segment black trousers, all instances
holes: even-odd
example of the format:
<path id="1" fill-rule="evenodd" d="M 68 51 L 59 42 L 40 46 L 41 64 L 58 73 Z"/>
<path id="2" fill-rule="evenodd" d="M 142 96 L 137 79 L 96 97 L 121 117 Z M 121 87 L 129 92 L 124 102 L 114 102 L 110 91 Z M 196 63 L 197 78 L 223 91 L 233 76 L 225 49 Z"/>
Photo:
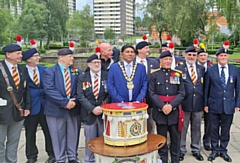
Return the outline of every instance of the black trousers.
<path id="1" fill-rule="evenodd" d="M 230 138 L 230 130 L 233 118 L 233 113 L 232 115 L 228 115 L 224 113 L 220 114 L 209 113 L 209 119 L 211 130 L 211 144 L 212 152 L 217 153 L 219 153 L 218 152 L 223 154 L 227 153 L 227 148 Z"/>
<path id="2" fill-rule="evenodd" d="M 209 120 L 209 113 L 207 113 L 204 111 L 203 110 L 204 114 L 204 130 L 203 141 L 203 145 L 208 146 L 210 146 L 211 142 L 210 133 L 211 135 L 210 131 L 211 132 Z"/>
<path id="3" fill-rule="evenodd" d="M 157 124 L 157 132 L 158 134 L 163 136 L 167 138 L 167 131 L 169 132 L 170 136 L 171 145 L 170 145 L 171 163 L 179 163 L 179 159 L 180 143 L 180 132 L 178 130 L 178 124 L 170 125 Z M 168 147 L 166 142 L 165 144 L 162 148 L 158 150 L 158 152 L 161 158 L 162 162 L 163 163 L 168 163 Z"/>
<path id="4" fill-rule="evenodd" d="M 54 157 L 51 138 L 49 132 L 49 130 L 47 124 L 45 115 L 43 113 L 43 108 L 41 108 L 40 112 L 36 115 L 31 115 L 27 117 L 26 118 L 24 124 L 25 128 L 26 144 L 26 155 L 27 159 L 32 158 L 37 158 L 38 154 L 38 149 L 36 145 L 36 132 L 38 124 L 40 124 L 45 138 L 45 149 L 49 157 Z"/>

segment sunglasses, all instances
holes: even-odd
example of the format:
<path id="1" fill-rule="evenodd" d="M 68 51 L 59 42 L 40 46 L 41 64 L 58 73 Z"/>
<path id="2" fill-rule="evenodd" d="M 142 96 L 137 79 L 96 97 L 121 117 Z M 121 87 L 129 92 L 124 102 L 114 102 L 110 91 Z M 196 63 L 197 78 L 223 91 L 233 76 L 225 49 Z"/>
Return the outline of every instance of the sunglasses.
<path id="1" fill-rule="evenodd" d="M 190 53 L 186 55 L 190 56 L 188 57 L 193 56 L 194 56 L 194 57 L 198 55 L 196 54 L 192 54 Z"/>

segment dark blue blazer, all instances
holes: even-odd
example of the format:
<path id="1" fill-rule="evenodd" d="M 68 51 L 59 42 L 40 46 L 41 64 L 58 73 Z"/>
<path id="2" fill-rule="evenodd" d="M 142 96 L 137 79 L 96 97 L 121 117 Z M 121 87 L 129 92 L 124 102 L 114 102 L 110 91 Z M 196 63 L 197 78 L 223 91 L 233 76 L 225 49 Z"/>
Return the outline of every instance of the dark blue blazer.
<path id="1" fill-rule="evenodd" d="M 156 69 L 160 67 L 159 62 L 158 63 L 155 59 L 147 57 L 147 59 L 146 57 L 148 67 L 147 72 L 147 78 L 149 83 L 150 78 L 150 74 L 152 69 Z M 149 96 L 149 93 L 147 89 L 146 99 L 146 103 L 150 106 L 148 107 L 151 108 L 153 107 L 151 100 Z"/>
<path id="2" fill-rule="evenodd" d="M 108 76 L 108 92 L 112 99 L 112 102 L 123 102 L 121 101 L 128 102 L 129 100 L 129 96 L 127 86 L 127 82 L 123 75 L 122 71 L 118 64 L 119 63 L 115 63 L 111 65 Z M 132 101 L 137 101 L 142 102 L 143 98 L 145 98 L 147 90 L 147 86 L 148 84 L 146 72 L 145 67 L 144 65 L 138 63 L 137 66 L 135 76 L 133 80 L 134 88 L 133 87 L 132 97 Z M 123 62 L 120 63 L 123 65 Z"/>
<path id="3" fill-rule="evenodd" d="M 120 50 L 115 47 L 111 50 L 113 51 L 113 55 L 112 60 L 113 58 L 114 62 L 118 62 L 119 60 L 120 54 Z"/>
<path id="4" fill-rule="evenodd" d="M 108 72 L 106 71 L 101 71 L 101 77 L 100 88 L 98 96 L 98 97 L 96 100 L 93 92 L 93 88 L 90 71 L 89 71 L 84 74 L 79 75 L 78 80 L 77 92 L 78 96 L 78 100 L 81 104 L 81 119 L 84 123 L 88 125 L 92 125 L 96 120 L 98 117 L 99 122 L 103 122 L 102 119 L 102 114 L 97 116 L 92 113 L 92 112 L 96 106 L 101 106 L 103 101 L 106 103 L 110 103 L 110 99 L 107 92 L 107 84 Z M 83 83 L 85 82 L 89 82 L 91 86 L 90 86 L 87 88 L 83 88 Z"/>
<path id="5" fill-rule="evenodd" d="M 61 118 L 67 117 L 68 115 L 72 116 L 75 115 L 80 114 L 80 110 L 79 105 L 76 105 L 74 109 L 69 110 L 64 107 L 68 104 L 69 100 L 67 97 L 65 89 L 64 80 L 61 70 L 58 64 L 44 70 L 42 77 L 42 81 L 45 93 L 46 93 L 45 105 L 44 110 L 44 114 L 48 116 L 56 117 Z M 71 73 L 71 94 L 70 98 L 76 98 L 75 102 L 78 104 L 77 99 L 77 86 L 78 74 L 81 74 L 81 70 L 79 68 L 77 76 Z M 70 69 L 73 67 L 69 67 Z"/>
<path id="6" fill-rule="evenodd" d="M 183 63 L 185 64 L 175 67 L 179 70 L 182 71 L 183 78 L 183 82 L 185 87 L 185 97 L 182 103 L 182 107 L 184 111 L 189 112 L 196 112 L 203 111 L 204 106 L 202 105 L 204 104 L 203 99 L 204 82 L 205 68 L 202 66 L 195 63 L 197 76 L 197 81 L 196 85 L 194 85 L 191 79 L 191 77 L 188 71 L 188 69 L 186 63 Z"/>
<path id="7" fill-rule="evenodd" d="M 28 82 L 30 94 L 31 102 L 31 110 L 30 115 L 35 115 L 39 113 L 41 109 L 41 105 L 43 108 L 45 104 L 45 93 L 43 87 L 42 80 L 43 82 L 42 78 L 42 74 L 43 72 L 46 68 L 47 67 L 43 66 L 38 65 L 37 67 L 38 67 L 40 78 L 40 83 L 39 88 L 30 77 L 29 73 L 28 76 Z"/>
<path id="8" fill-rule="evenodd" d="M 185 63 L 185 59 L 180 57 L 174 56 L 175 58 L 175 63 L 176 67 L 181 65 L 181 64 Z"/>
<path id="9" fill-rule="evenodd" d="M 218 113 L 216 114 L 224 113 L 230 115 L 230 114 L 234 114 L 235 111 L 235 107 L 240 107 L 240 100 L 239 96 L 240 90 L 240 84 L 239 71 L 237 67 L 233 65 L 228 64 L 229 72 L 229 77 L 227 80 L 227 84 L 225 90 L 222 86 L 220 77 L 219 72 L 218 64 L 217 64 L 208 68 L 208 70 L 205 77 L 204 96 L 204 106 L 208 106 L 208 109 L 210 113 Z"/>

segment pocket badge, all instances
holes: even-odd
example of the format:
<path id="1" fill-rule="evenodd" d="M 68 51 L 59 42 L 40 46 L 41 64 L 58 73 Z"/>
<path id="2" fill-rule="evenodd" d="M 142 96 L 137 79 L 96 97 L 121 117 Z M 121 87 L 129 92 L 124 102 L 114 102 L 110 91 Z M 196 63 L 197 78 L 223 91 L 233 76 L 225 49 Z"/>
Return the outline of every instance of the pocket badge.
<path id="1" fill-rule="evenodd" d="M 26 88 L 26 79 L 24 82 L 24 88 Z"/>

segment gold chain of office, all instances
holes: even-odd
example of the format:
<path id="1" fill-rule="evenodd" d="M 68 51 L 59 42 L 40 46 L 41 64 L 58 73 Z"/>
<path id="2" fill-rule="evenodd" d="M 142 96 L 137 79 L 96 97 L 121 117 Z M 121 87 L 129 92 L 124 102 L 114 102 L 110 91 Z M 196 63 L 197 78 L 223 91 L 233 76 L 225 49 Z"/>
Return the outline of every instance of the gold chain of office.
<path id="1" fill-rule="evenodd" d="M 135 75 L 137 64 L 137 62 L 134 63 L 136 64 L 134 64 L 132 72 L 130 77 L 128 77 L 125 70 L 123 66 L 119 61 L 118 63 L 122 71 L 124 78 L 129 82 L 131 82 L 133 79 Z"/>

